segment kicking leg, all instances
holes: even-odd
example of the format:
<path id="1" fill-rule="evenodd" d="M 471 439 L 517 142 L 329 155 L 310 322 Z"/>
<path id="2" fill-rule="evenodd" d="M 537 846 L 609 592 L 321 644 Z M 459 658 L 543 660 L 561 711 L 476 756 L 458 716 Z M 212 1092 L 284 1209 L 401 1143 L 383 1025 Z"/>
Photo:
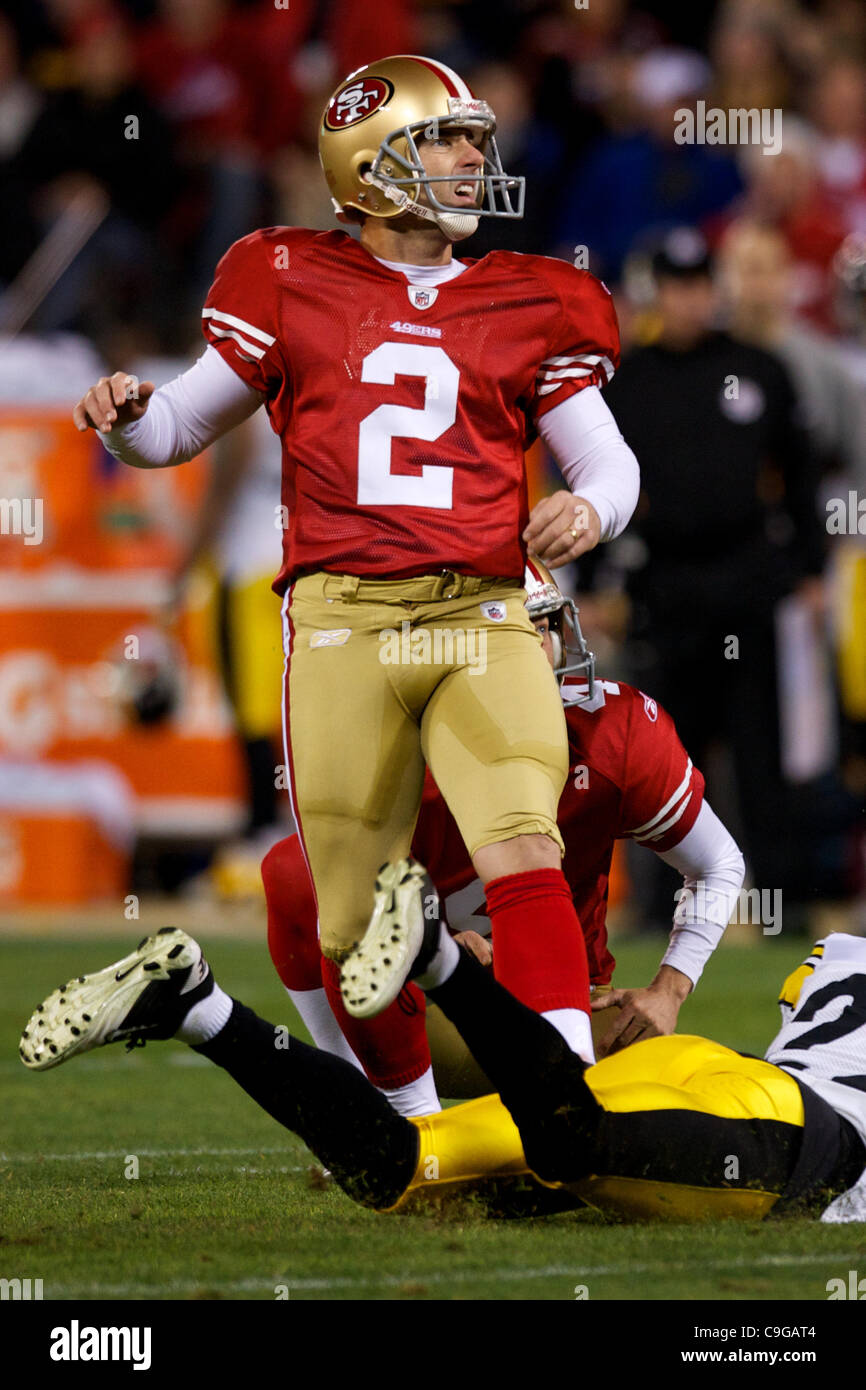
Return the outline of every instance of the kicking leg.
<path id="1" fill-rule="evenodd" d="M 285 1127 L 299 1135 L 352 1198 L 379 1209 L 394 1206 L 414 1176 L 418 1155 L 418 1130 L 396 1112 L 355 1066 L 291 1038 L 224 993 L 217 985 L 197 943 L 177 928 L 166 928 L 144 940 L 134 952 L 91 976 L 81 976 L 54 992 L 34 1011 L 23 1033 L 19 1051 L 24 1064 L 33 1070 L 46 1070 L 82 1053 L 112 1042 L 126 1041 L 129 1048 L 172 1037 L 188 1043 L 225 1069 L 257 1103 Z"/>
<path id="2" fill-rule="evenodd" d="M 286 757 L 292 803 L 303 853 L 314 888 L 322 953 L 338 961 L 364 933 L 371 909 L 371 887 L 381 863 L 408 853 L 422 795 L 424 764 L 417 721 L 393 687 L 390 667 L 383 663 L 379 632 L 394 620 L 395 610 L 387 605 L 343 600 L 338 577 L 321 574 L 304 576 L 290 590 L 284 616 L 286 653 L 285 712 Z M 330 703 L 321 697 L 324 689 L 352 689 L 352 718 L 334 720 Z M 358 736 L 361 730 L 376 731 L 373 737 Z"/>

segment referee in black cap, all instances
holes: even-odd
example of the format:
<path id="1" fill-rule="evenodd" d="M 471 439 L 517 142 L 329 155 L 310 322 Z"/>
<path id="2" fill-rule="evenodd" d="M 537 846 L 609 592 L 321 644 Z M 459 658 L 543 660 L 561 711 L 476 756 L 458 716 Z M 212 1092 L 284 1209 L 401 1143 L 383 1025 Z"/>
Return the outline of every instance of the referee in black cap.
<path id="1" fill-rule="evenodd" d="M 799 854 L 793 849 L 788 802 L 781 769 L 774 613 L 780 598 L 798 589 L 818 608 L 825 537 L 817 514 L 817 472 L 809 441 L 798 419 L 798 401 L 781 361 L 714 328 L 716 304 L 709 250 L 696 230 L 682 227 L 666 235 L 650 262 L 661 332 L 655 341 L 630 353 L 605 395 L 622 431 L 641 460 L 642 492 L 630 533 L 642 539 L 643 566 L 632 572 L 634 677 L 667 707 L 694 762 L 705 767 L 707 747 L 718 738 L 731 750 L 744 849 L 756 888 L 781 891 L 786 924 L 793 927 L 808 889 Z"/>

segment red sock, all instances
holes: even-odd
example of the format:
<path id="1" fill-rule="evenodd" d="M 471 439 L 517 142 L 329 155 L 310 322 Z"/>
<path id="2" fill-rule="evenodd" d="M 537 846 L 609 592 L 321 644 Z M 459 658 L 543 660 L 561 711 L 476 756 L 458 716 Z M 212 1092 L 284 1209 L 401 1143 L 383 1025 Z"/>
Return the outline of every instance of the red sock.
<path id="1" fill-rule="evenodd" d="M 388 1008 L 372 1019 L 360 1020 L 352 1017 L 345 1009 L 340 991 L 340 967 L 334 962 L 322 956 L 321 976 L 331 1008 L 343 1034 L 373 1084 L 390 1090 L 411 1083 L 423 1075 L 432 1063 L 426 1034 L 424 994 L 410 982 Z"/>
<path id="2" fill-rule="evenodd" d="M 262 860 L 261 873 L 266 895 L 268 946 L 274 967 L 287 989 L 303 991 L 321 988 L 321 952 L 318 939 L 316 900 L 298 837 L 293 835 L 275 844 Z"/>
<path id="3" fill-rule="evenodd" d="M 538 1013 L 565 1008 L 575 1008 L 589 1013 L 589 977 L 585 942 L 568 884 L 561 869 L 540 869 L 501 877 L 486 885 L 487 907 L 492 926 L 495 977 L 521 1001 Z"/>

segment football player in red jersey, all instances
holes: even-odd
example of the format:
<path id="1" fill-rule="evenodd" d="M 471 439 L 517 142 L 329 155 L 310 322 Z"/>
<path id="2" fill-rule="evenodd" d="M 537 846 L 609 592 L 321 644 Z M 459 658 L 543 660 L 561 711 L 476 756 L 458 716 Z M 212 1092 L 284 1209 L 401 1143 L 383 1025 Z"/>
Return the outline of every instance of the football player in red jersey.
<path id="1" fill-rule="evenodd" d="M 543 636 L 545 651 L 559 678 L 570 749 L 570 773 L 559 803 L 558 821 L 565 845 L 564 868 L 586 941 L 599 1055 L 604 1056 L 640 1039 L 673 1033 L 681 1004 L 696 984 L 729 919 L 743 881 L 744 858 L 727 830 L 704 800 L 704 780 L 680 742 L 671 717 L 643 692 L 623 683 L 596 679 L 593 658 L 583 639 L 575 605 L 562 594 L 545 568 L 531 558 L 526 570 L 527 610 Z M 334 964 L 321 958 L 316 937 L 315 903 L 297 837 L 289 837 L 273 847 L 261 865 L 267 903 L 269 949 L 276 968 L 316 1043 L 348 1059 L 355 1057 L 396 1108 L 407 1114 L 427 1113 L 437 1105 L 430 1053 L 441 1093 L 453 1096 L 483 1094 L 489 1086 L 437 1009 L 425 1011 L 423 994 L 412 983 L 378 1018 L 359 1021 L 345 1011 Z M 615 963 L 607 942 L 606 915 L 609 876 L 614 842 L 628 837 L 653 849 L 683 875 L 670 942 L 654 981 L 643 989 L 609 989 Z M 450 928 L 486 963 L 490 958 L 484 909 L 484 894 L 453 817 L 429 773 L 411 854 L 428 868 Z M 522 977 L 508 986 L 519 997 L 531 973 L 531 961 Z M 577 646 L 566 647 L 566 623 Z"/>
<path id="2" fill-rule="evenodd" d="M 594 277 L 558 260 L 500 252 L 475 261 L 454 259 L 451 245 L 474 232 L 479 216 L 520 216 L 523 187 L 503 171 L 496 148 L 494 113 L 449 68 L 425 58 L 400 56 L 369 65 L 342 82 L 326 108 L 320 130 L 321 163 L 342 218 L 361 223 L 360 237 L 282 227 L 255 232 L 232 246 L 221 261 L 203 313 L 208 350 L 190 371 L 157 392 L 119 372 L 99 382 L 74 408 L 78 428 L 96 428 L 113 454 L 139 467 L 182 463 L 263 404 L 283 445 L 284 562 L 274 587 L 284 598 L 286 757 L 300 842 L 314 883 L 322 949 L 339 961 L 365 931 L 376 869 L 407 854 L 429 764 L 485 886 L 499 968 L 510 983 L 532 966 L 529 1003 L 552 1019 L 572 1048 L 591 1056 L 587 962 L 583 940 L 563 870 L 556 807 L 568 769 L 563 709 L 524 605 L 523 576 L 527 543 L 548 563 L 562 564 L 624 529 L 638 497 L 638 467 L 599 394 L 618 362 L 618 332 L 610 295 Z M 537 432 L 548 442 L 570 486 L 528 512 L 523 451 Z M 431 658 L 386 662 L 381 637 L 396 628 L 438 639 Z M 486 653 L 483 663 L 466 660 L 469 638 Z"/>

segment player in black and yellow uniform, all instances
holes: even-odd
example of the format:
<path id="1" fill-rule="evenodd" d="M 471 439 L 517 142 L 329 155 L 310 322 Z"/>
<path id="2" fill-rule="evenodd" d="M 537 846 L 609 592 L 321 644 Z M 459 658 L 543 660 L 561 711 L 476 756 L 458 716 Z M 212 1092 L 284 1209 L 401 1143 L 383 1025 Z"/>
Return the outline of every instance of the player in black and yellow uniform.
<path id="1" fill-rule="evenodd" d="M 765 1060 L 744 1056 L 703 1038 L 685 1036 L 655 1037 L 587 1067 L 546 1020 L 517 1001 L 476 960 L 454 946 L 444 968 L 446 932 L 431 923 L 419 980 L 454 1024 L 500 1092 L 422 1119 L 402 1118 L 356 1067 L 292 1039 L 288 1048 L 275 1047 L 275 1028 L 219 989 L 195 941 L 173 927 L 145 940 L 128 958 L 54 992 L 33 1014 L 22 1037 L 21 1060 L 34 1070 L 44 1069 L 104 1043 L 178 1037 L 222 1067 L 275 1119 L 301 1136 L 350 1196 L 381 1211 L 403 1211 L 412 1200 L 523 1178 L 529 1197 L 546 1189 L 559 1201 L 575 1197 L 625 1219 L 757 1218 L 773 1211 L 819 1209 L 857 1185 L 866 1167 L 866 940 L 832 935 L 786 983 L 781 1000 L 786 1019 Z M 378 958 L 384 969 L 391 960 L 387 949 Z"/>
<path id="2" fill-rule="evenodd" d="M 500 1096 L 490 1096 L 415 1122 L 421 1136 L 419 1166 L 395 1207 L 401 1209 L 414 1193 L 435 1191 L 443 1182 L 464 1183 L 486 1163 L 501 1177 L 530 1170 L 536 1178 L 565 1188 L 591 1205 L 623 1219 L 683 1221 L 715 1218 L 759 1218 L 771 1212 L 820 1208 L 856 1184 L 866 1166 L 866 1076 L 850 1076 L 832 1105 L 821 1093 L 824 1081 L 837 1067 L 840 1055 L 826 1056 L 844 1037 L 862 1072 L 866 1063 L 866 942 L 839 934 L 818 945 L 807 963 L 785 982 L 780 1004 L 791 1017 L 771 1046 L 784 1065 L 743 1055 L 706 1039 L 690 1036 L 657 1037 L 632 1046 L 588 1068 L 474 962 L 460 957 L 448 980 L 430 993 L 460 1030 L 480 1064 L 500 1087 Z M 811 1049 L 796 1045 L 808 1032 L 813 971 L 821 964 L 822 1009 L 837 1017 L 834 1036 Z"/>

